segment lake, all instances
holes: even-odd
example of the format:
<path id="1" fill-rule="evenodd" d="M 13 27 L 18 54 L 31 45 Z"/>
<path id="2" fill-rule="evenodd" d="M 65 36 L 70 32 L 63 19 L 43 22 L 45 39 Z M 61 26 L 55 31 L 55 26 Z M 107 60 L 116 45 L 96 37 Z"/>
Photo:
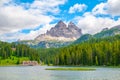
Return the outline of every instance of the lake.
<path id="1" fill-rule="evenodd" d="M 44 70 L 47 68 L 51 68 L 51 65 L 50 67 L 46 66 L 12 66 L 8 67 L 0 67 L 0 80 L 120 80 L 120 68 L 96 68 L 96 71 L 58 71 Z"/>

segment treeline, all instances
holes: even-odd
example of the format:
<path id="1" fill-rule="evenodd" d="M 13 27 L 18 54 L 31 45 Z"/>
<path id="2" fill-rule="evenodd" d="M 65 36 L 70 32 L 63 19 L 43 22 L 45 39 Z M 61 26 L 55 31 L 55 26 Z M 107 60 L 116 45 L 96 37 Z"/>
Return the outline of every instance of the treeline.
<path id="1" fill-rule="evenodd" d="M 13 59 L 15 57 L 20 58 L 25 57 L 29 59 L 30 60 L 35 60 L 40 61 L 40 58 L 38 53 L 37 50 L 33 49 L 26 45 L 20 44 L 10 43 L 4 42 L 0 42 L 0 60 L 11 59 Z"/>
<path id="2" fill-rule="evenodd" d="M 120 35 L 115 35 L 117 36 L 110 37 L 99 39 L 94 39 L 84 42 L 81 43 L 76 45 L 72 45 L 67 47 L 61 48 L 59 50 L 57 49 L 52 53 L 50 54 L 50 58 L 47 57 L 42 60 L 48 64 L 61 65 L 90 65 L 88 66 L 95 65 L 101 66 L 103 65 L 112 66 L 116 66 L 120 65 Z M 46 55 L 50 53 L 49 52 L 47 53 L 46 54 Z M 42 54 L 44 54 L 43 52 Z"/>
<path id="3" fill-rule="evenodd" d="M 42 64 L 49 64 L 53 63 L 55 56 L 60 53 L 60 48 L 39 48 L 37 49 L 40 56 L 40 60 L 44 63 Z"/>

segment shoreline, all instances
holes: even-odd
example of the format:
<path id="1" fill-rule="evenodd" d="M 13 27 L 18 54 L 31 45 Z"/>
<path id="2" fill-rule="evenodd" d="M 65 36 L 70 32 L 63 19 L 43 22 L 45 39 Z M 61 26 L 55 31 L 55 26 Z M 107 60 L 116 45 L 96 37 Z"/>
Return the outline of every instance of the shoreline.
<path id="1" fill-rule="evenodd" d="M 79 68 L 90 68 L 88 67 L 93 68 L 120 68 L 120 66 L 75 66 L 71 65 L 67 66 L 68 65 L 62 65 L 58 66 L 57 64 L 57 66 L 53 65 L 50 67 L 59 67 L 57 68 L 61 67 L 65 67 L 68 68 L 66 67 L 70 68 L 68 67 Z M 12 64 L 8 65 L 0 65 L 0 67 L 6 67 L 19 66 L 17 67 L 21 66 L 25 66 L 27 65 L 17 64 L 19 65 L 15 64 Z M 37 64 L 39 65 L 33 65 L 36 66 L 50 66 L 48 65 L 43 65 Z M 28 66 L 29 66 L 29 65 L 28 64 Z"/>
<path id="2" fill-rule="evenodd" d="M 16 65 L 18 64 L 12 64 L 10 65 L 0 65 L 0 67 L 7 67 L 11 66 L 9 67 L 14 66 L 30 66 L 28 65 L 24 65 L 20 64 Z M 37 65 L 33 65 L 36 66 L 42 66 L 39 64 Z"/>

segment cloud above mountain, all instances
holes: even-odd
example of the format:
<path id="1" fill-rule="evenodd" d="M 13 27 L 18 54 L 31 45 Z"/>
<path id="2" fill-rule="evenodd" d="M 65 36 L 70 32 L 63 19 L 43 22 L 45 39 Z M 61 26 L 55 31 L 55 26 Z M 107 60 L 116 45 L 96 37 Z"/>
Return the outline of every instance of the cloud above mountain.
<path id="1" fill-rule="evenodd" d="M 111 28 L 112 27 L 120 24 L 119 21 L 120 23 L 120 17 L 119 19 L 115 21 L 115 20 L 108 17 L 103 17 L 105 18 L 101 17 L 97 17 L 93 15 L 94 14 L 87 12 L 89 13 L 86 13 L 81 17 L 78 16 L 73 19 L 76 21 L 77 21 L 77 25 L 83 30 L 83 33 L 87 33 L 94 34 L 101 31 L 103 28 Z"/>
<path id="2" fill-rule="evenodd" d="M 83 33 L 87 33 L 94 34 L 101 31 L 102 29 L 108 27 L 106 28 L 110 28 L 112 27 L 120 24 L 119 21 L 120 23 L 120 11 L 118 5 L 119 7 L 120 3 L 119 0 L 109 0 L 106 2 L 102 2 L 96 5 L 95 6 L 90 12 L 86 12 L 81 16 L 77 16 L 74 18 L 75 22 L 76 20 L 78 25 L 83 31 Z"/>
<path id="3" fill-rule="evenodd" d="M 64 4 L 65 0 L 49 0 L 51 1 L 47 0 L 48 1 L 42 0 L 36 0 L 32 3 L 31 4 L 29 3 L 24 3 L 24 4 L 22 3 L 19 5 L 14 2 L 14 1 L 11 0 L 7 1 L 7 0 L 3 2 L 3 5 L 1 1 L 0 10 L 0 34 L 9 32 L 13 32 L 23 29 L 28 29 L 26 28 L 30 29 L 35 28 L 37 26 L 49 24 L 51 21 L 55 19 L 55 17 L 51 15 L 45 15 L 49 12 L 52 13 L 56 14 L 54 13 L 59 13 L 60 10 L 58 6 L 62 4 Z M 55 3 L 52 3 L 53 2 Z"/>
<path id="4" fill-rule="evenodd" d="M 118 0 L 109 0 L 105 3 L 101 3 L 95 6 L 93 10 L 94 13 L 99 14 L 109 14 L 113 16 L 120 16 L 120 9 L 119 4 L 120 6 L 120 1 Z"/>
<path id="5" fill-rule="evenodd" d="M 70 13 L 80 12 L 84 11 L 87 7 L 87 5 L 83 4 L 75 4 L 74 6 L 70 7 L 69 12 Z"/>

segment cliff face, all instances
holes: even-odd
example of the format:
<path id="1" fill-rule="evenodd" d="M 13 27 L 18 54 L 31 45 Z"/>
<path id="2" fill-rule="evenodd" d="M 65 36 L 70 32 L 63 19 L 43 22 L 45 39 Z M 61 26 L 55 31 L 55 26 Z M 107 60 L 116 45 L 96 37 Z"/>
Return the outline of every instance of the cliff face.
<path id="1" fill-rule="evenodd" d="M 56 27 L 51 28 L 50 31 L 48 31 L 44 34 L 39 35 L 36 39 L 35 37 L 35 40 L 40 41 L 66 41 L 64 42 L 69 41 L 73 41 L 79 38 L 82 34 L 81 29 L 78 28 L 74 23 L 70 22 L 68 25 L 68 27 L 63 21 L 59 21 L 55 26 Z"/>

